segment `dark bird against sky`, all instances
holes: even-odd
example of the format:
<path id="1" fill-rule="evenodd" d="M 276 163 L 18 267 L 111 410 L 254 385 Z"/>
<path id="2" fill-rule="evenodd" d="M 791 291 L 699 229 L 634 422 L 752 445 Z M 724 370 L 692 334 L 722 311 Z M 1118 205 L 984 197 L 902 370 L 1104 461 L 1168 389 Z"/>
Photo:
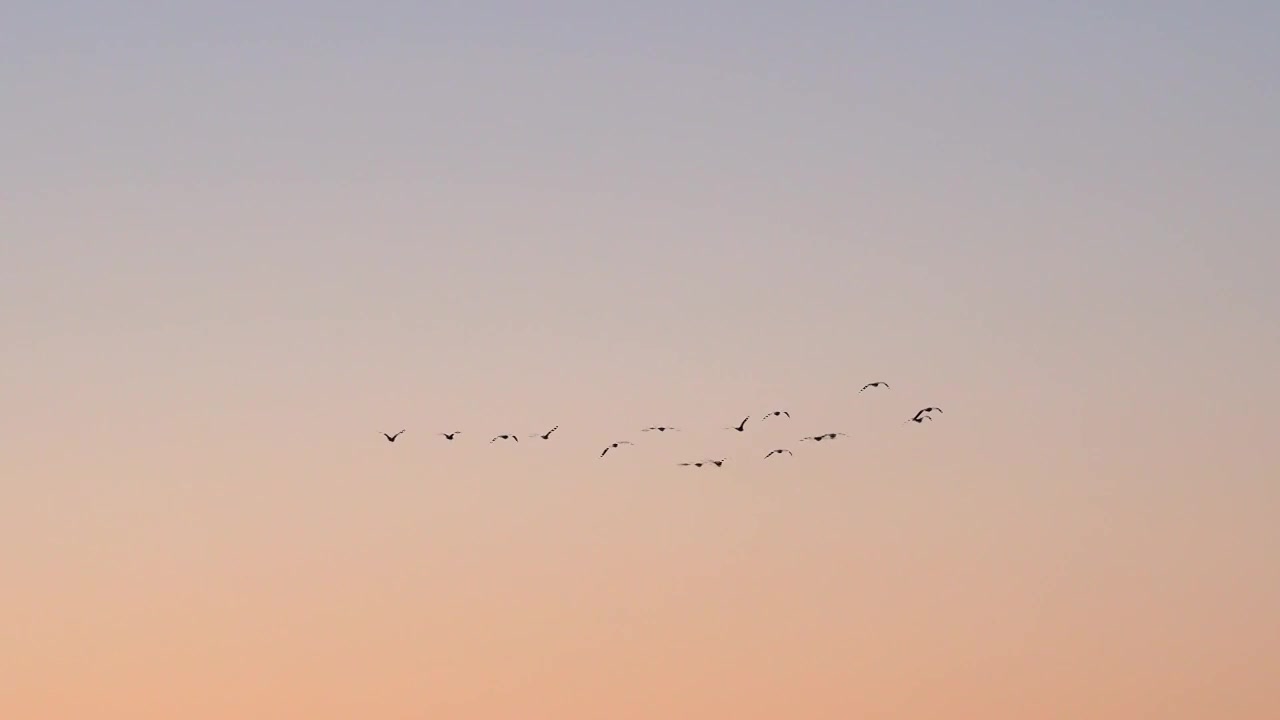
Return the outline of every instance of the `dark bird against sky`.
<path id="1" fill-rule="evenodd" d="M 739 425 L 731 427 L 726 427 L 725 429 L 735 430 L 739 432 L 743 432 L 745 427 L 746 422 L 749 420 L 749 416 L 744 418 Z"/>
<path id="2" fill-rule="evenodd" d="M 386 432 L 382 433 L 386 439 L 390 442 L 395 442 L 398 436 L 399 436 L 406 430 L 402 430 L 398 432 L 393 435 L 385 433 Z"/>
<path id="3" fill-rule="evenodd" d="M 829 433 L 802 438 L 802 441 L 808 441 L 810 440 L 820 442 L 826 439 L 834 439 L 839 436 L 848 436 L 844 433 L 831 432 Z"/>
<path id="4" fill-rule="evenodd" d="M 494 437 L 491 441 L 492 443 L 498 440 L 512 440 L 518 443 L 518 437 L 514 435 L 510 434 L 503 434 Z"/>
<path id="5" fill-rule="evenodd" d="M 860 393 L 864 391 L 869 388 L 878 387 L 882 386 L 886 389 L 890 389 L 887 383 L 882 381 L 878 381 L 876 382 L 872 382 L 865 385 L 861 388 Z"/>
<path id="6" fill-rule="evenodd" d="M 618 441 L 620 442 L 615 442 L 606 447 L 601 453 L 600 457 L 604 457 L 605 454 L 611 449 L 617 448 L 622 445 L 632 445 L 633 443 L 629 441 Z"/>

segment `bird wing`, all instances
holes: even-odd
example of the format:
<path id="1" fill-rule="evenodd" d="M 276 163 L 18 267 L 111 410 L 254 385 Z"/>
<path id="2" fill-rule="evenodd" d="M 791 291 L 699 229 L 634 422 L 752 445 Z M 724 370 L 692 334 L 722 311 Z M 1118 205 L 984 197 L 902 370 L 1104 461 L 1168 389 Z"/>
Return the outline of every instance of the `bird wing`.
<path id="1" fill-rule="evenodd" d="M 610 447 L 606 447 L 602 452 L 600 456 L 601 457 L 605 456 L 609 450 L 611 446 Z"/>

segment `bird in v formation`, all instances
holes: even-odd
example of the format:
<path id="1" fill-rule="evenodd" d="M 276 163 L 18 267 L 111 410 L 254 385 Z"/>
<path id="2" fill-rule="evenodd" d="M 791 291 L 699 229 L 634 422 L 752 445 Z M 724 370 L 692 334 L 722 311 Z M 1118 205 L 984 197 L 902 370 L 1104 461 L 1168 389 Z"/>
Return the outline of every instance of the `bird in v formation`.
<path id="1" fill-rule="evenodd" d="M 932 413 L 943 413 L 940 407 L 930 406 L 920 410 L 904 422 L 921 424 L 926 420 L 934 420 Z M 678 466 L 699 468 L 709 466 L 722 467 L 727 459 L 723 458 L 678 463 Z M 802 442 L 807 441 L 820 442 L 848 436 L 845 432 L 828 432 L 801 438 Z M 668 425 L 657 425 L 644 428 L 640 432 L 678 432 L 680 428 Z M 600 454 L 601 458 L 611 451 L 625 445 L 634 445 L 632 441 L 622 440 L 608 444 Z M 555 425 L 544 433 L 535 433 L 527 437 L 548 440 L 561 426 Z M 774 410 L 762 416 L 762 420 L 778 417 L 791 418 L 789 411 L 783 410 Z M 505 433 L 492 437 L 491 444 L 500 440 L 519 442 L 519 437 L 512 433 Z M 794 457 L 794 452 L 786 448 L 777 448 L 764 455 L 766 459 L 776 455 L 786 454 Z M 746 416 L 735 426 L 726 426 L 725 429 L 732 430 L 743 433 L 750 416 Z M 880 381 L 865 384 L 858 392 L 873 388 L 889 388 L 888 382 Z M 406 430 L 403 429 L 393 434 L 381 433 L 388 442 L 394 443 Z M 463 432 L 455 430 L 451 432 L 436 433 L 450 442 Z"/>

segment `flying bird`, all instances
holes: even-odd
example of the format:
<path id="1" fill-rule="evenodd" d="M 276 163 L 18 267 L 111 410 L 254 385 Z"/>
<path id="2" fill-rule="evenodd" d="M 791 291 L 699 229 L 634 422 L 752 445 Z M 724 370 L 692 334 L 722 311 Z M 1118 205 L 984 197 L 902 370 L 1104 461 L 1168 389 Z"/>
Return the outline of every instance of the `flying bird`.
<path id="1" fill-rule="evenodd" d="M 398 436 L 402 434 L 404 431 L 403 429 L 393 435 L 392 434 L 382 433 L 386 439 L 390 442 L 395 442 Z"/>
<path id="2" fill-rule="evenodd" d="M 606 447 L 601 453 L 600 457 L 603 457 L 611 449 L 617 448 L 621 445 L 631 445 L 635 443 L 628 441 L 618 441 L 620 442 L 615 442 Z"/>
<path id="3" fill-rule="evenodd" d="M 491 443 L 492 443 L 498 440 L 507 440 L 509 439 L 518 442 L 518 437 L 514 435 L 510 434 L 503 434 L 495 437 L 491 439 Z"/>
<path id="4" fill-rule="evenodd" d="M 450 433 L 438 433 L 446 439 L 450 441 L 454 440 L 454 437 L 462 431 L 455 431 Z"/>
<path id="5" fill-rule="evenodd" d="M 886 382 L 880 381 L 872 382 L 865 385 L 863 387 L 859 392 L 862 392 L 869 388 L 878 387 L 882 386 L 886 389 L 890 389 L 890 386 Z"/>
<path id="6" fill-rule="evenodd" d="M 727 459 L 714 460 L 716 459 L 709 459 L 705 462 L 709 462 L 713 464 L 717 467 L 721 467 Z"/>
<path id="7" fill-rule="evenodd" d="M 765 457 L 766 459 L 770 457 L 775 454 L 785 453 L 789 455 L 794 455 L 794 453 L 788 449 L 776 449 L 769 452 Z"/>
<path id="8" fill-rule="evenodd" d="M 656 431 L 660 432 L 673 431 L 679 431 L 679 428 L 668 426 L 654 426 L 643 429 L 642 428 L 642 432 Z"/>
<path id="9" fill-rule="evenodd" d="M 925 415 L 925 413 L 933 413 L 934 409 L 938 411 L 938 413 L 942 413 L 941 407 L 925 407 L 925 409 L 920 411 L 911 419 L 919 423 L 921 417 L 932 419 L 930 415 Z"/>
<path id="10" fill-rule="evenodd" d="M 749 419 L 749 416 L 742 420 L 740 424 L 734 427 L 726 427 L 725 429 L 735 430 L 739 432 L 743 432 L 746 423 Z"/>
<path id="11" fill-rule="evenodd" d="M 535 438 L 540 438 L 544 440 L 549 440 L 551 434 L 557 430 L 559 426 L 557 425 L 549 430 L 544 434 L 535 434 L 528 437 Z"/>
<path id="12" fill-rule="evenodd" d="M 765 415 L 762 419 L 766 420 L 771 417 L 784 416 L 790 418 L 789 412 L 784 410 L 776 410 L 772 412 Z"/>
<path id="13" fill-rule="evenodd" d="M 838 433 L 832 432 L 819 435 L 802 438 L 802 441 L 806 441 L 810 440 L 820 442 L 825 439 L 833 439 L 839 436 L 847 436 L 847 433 Z"/>
<path id="14" fill-rule="evenodd" d="M 903 422 L 910 422 L 921 423 L 925 420 L 931 420 L 934 418 L 930 415 L 923 415 L 917 414 L 916 416 Z"/>

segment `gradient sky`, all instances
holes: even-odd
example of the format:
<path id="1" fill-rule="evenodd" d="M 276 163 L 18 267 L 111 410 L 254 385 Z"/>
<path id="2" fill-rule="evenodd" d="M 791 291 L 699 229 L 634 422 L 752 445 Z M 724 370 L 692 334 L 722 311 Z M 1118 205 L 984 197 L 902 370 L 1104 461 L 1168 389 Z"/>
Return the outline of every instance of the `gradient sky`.
<path id="1" fill-rule="evenodd" d="M 1280 715 L 1280 451 L 1274 438 L 1280 363 L 1280 7 L 1266 2 L 955 3 L 217 2 L 169 4 L 16 1 L 0 12 L 0 717 L 18 720 L 296 718 L 618 719 L 1270 719 Z M 492 434 L 539 432 L 560 423 L 554 442 L 488 446 Z M 778 407 L 794 414 L 739 435 L 719 428 Z M 686 473 L 675 461 L 729 455 L 723 470 Z M 839 443 L 797 447 L 802 434 L 849 431 Z M 946 413 L 920 428 L 901 421 L 931 403 Z M 688 431 L 655 439 L 636 430 L 662 422 Z M 644 442 L 604 459 L 598 449 L 623 437 Z M 759 457 L 778 445 L 807 451 L 777 463 Z M 857 394 L 868 380 L 889 380 L 890 392 Z M 463 429 L 452 446 L 430 433 Z M 407 428 L 394 446 L 377 433 Z"/>

